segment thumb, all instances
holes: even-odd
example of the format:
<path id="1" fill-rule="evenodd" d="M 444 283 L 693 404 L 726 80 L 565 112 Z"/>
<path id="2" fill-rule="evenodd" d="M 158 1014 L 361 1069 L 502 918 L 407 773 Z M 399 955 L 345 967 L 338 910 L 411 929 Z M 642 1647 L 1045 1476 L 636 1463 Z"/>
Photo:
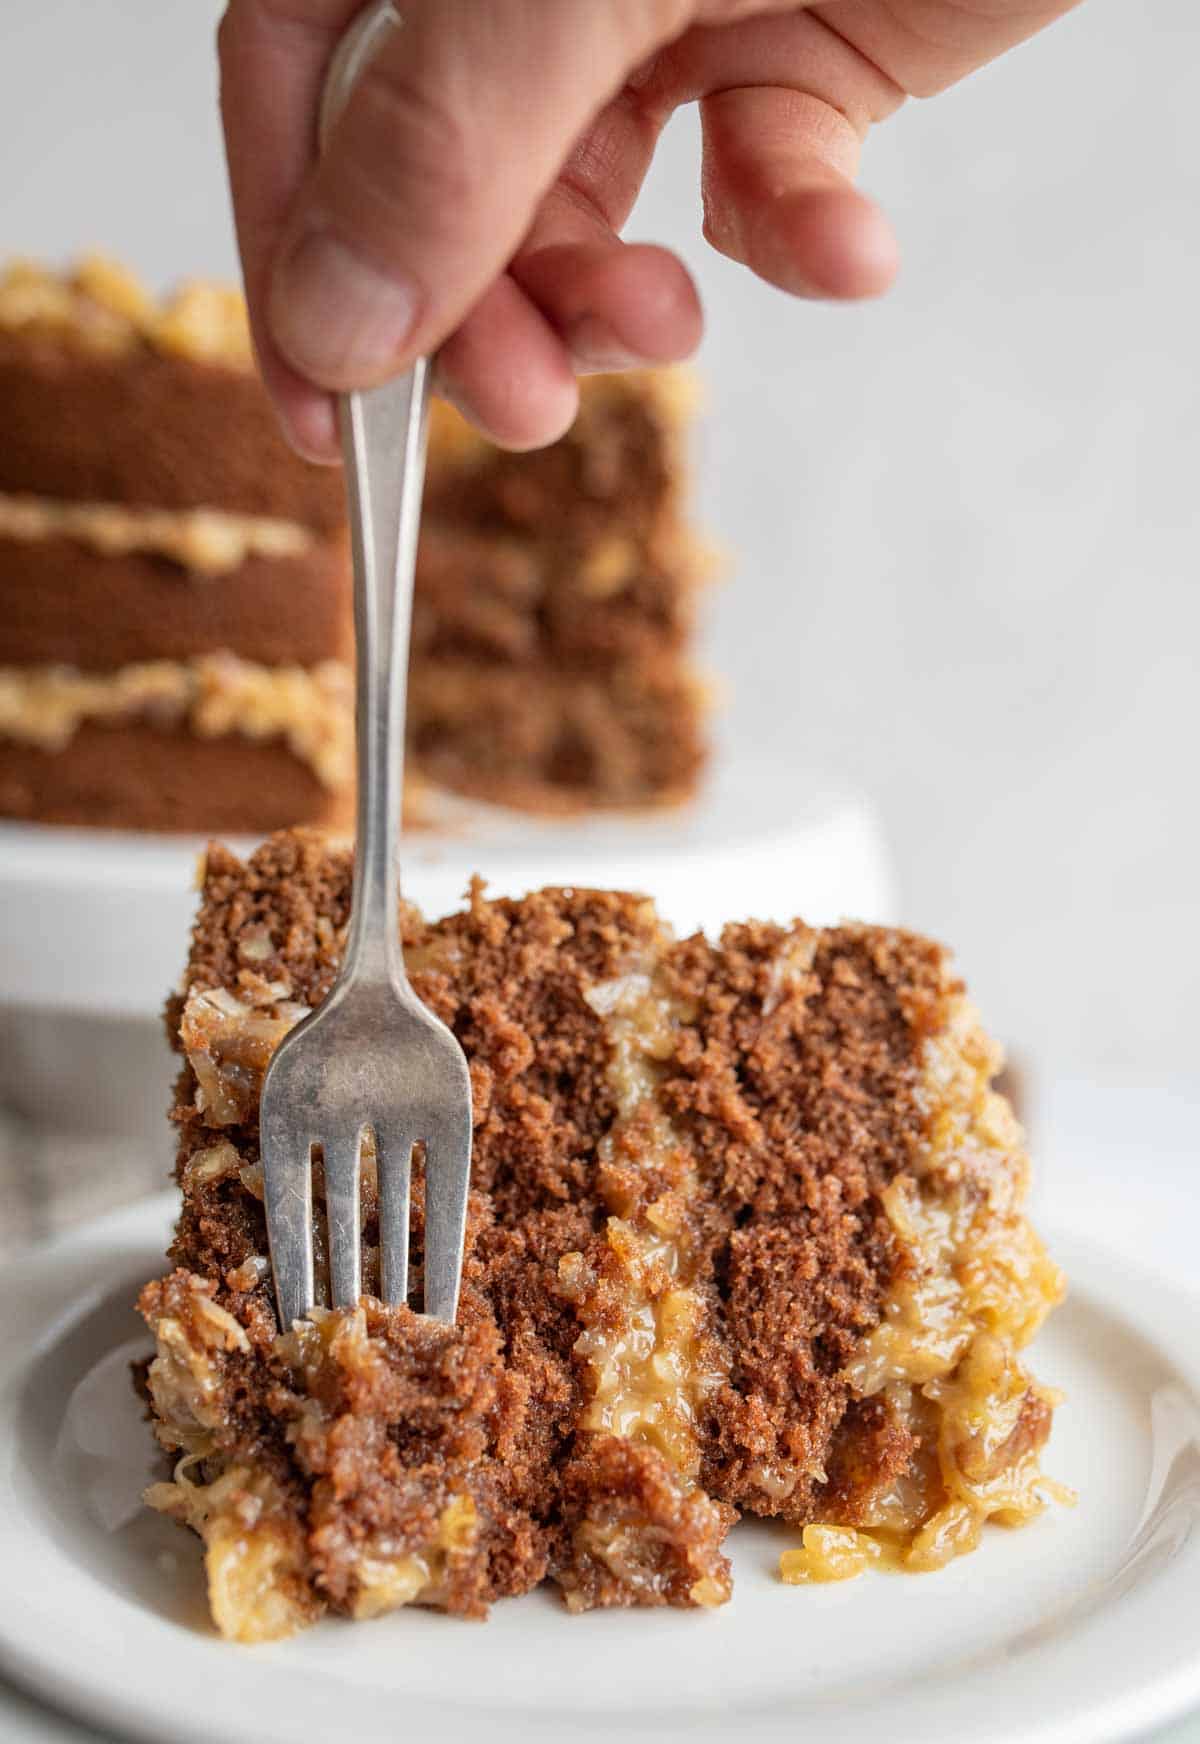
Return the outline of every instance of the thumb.
<path id="1" fill-rule="evenodd" d="M 322 156 L 301 187 L 283 229 L 271 272 L 267 320 L 274 343 L 292 368 L 323 388 L 340 390 L 373 385 L 440 344 L 508 263 L 577 137 L 639 62 L 684 27 L 689 9 L 681 0 L 594 6 L 550 0 L 409 0 L 402 27 L 392 32 L 357 84 Z"/>

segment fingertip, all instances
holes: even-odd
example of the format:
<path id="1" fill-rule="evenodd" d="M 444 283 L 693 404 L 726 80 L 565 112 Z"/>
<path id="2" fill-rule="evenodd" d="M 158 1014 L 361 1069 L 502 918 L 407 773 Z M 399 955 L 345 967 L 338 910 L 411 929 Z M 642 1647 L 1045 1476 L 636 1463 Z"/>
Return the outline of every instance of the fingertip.
<path id="1" fill-rule="evenodd" d="M 439 371 L 435 384 L 435 391 L 496 446 L 513 452 L 524 453 L 551 445 L 565 435 L 573 423 L 578 410 L 578 389 L 573 380 L 570 394 L 556 395 L 552 401 L 540 395 L 536 403 L 498 405 L 490 395 L 476 392 L 472 388 Z"/>
<path id="2" fill-rule="evenodd" d="M 315 394 L 294 406 L 280 406 L 278 410 L 285 438 L 289 444 L 304 460 L 323 465 L 337 465 L 341 458 L 340 441 L 334 399 L 327 395 Z"/>
<path id="3" fill-rule="evenodd" d="M 567 336 L 574 357 L 585 367 L 615 367 L 606 361 L 597 337 L 611 333 L 613 353 L 624 356 L 620 366 L 675 363 L 693 354 L 702 338 L 703 314 L 695 284 L 683 263 L 666 249 L 650 245 L 624 245 L 610 254 L 590 287 L 590 311 L 575 322 Z"/>
<path id="4" fill-rule="evenodd" d="M 694 283 L 685 265 L 667 249 L 650 244 L 624 244 L 615 238 L 601 243 L 567 244 L 542 249 L 520 260 L 514 268 L 522 284 L 567 345 L 577 367 L 586 370 L 617 369 L 675 362 L 693 354 L 702 336 L 703 312 Z"/>
<path id="5" fill-rule="evenodd" d="M 292 379 L 278 380 L 268 383 L 282 432 L 289 446 L 302 458 L 316 464 L 329 465 L 339 463 L 341 455 L 335 398 Z"/>
<path id="6" fill-rule="evenodd" d="M 252 331 L 255 357 L 260 377 L 272 403 L 284 438 L 292 449 L 303 458 L 318 464 L 336 464 L 342 459 L 335 397 L 300 377 L 280 355 L 263 326 L 252 314 Z"/>
<path id="7" fill-rule="evenodd" d="M 899 268 L 899 250 L 894 232 L 884 214 L 872 201 L 851 186 L 826 186 L 793 191 L 778 198 L 764 215 L 752 265 L 761 275 L 794 294 L 838 300 L 862 300 L 882 295 L 892 285 Z"/>
<path id="8" fill-rule="evenodd" d="M 436 390 L 497 445 L 517 452 L 535 449 L 556 441 L 571 427 L 578 409 L 578 385 L 565 347 L 519 287 L 508 276 L 498 280 L 438 353 Z"/>

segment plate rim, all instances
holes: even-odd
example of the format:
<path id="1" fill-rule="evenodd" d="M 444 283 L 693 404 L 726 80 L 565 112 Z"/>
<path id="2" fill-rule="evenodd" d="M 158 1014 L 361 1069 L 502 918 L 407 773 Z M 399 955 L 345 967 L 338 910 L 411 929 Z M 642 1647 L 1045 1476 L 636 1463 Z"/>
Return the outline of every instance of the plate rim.
<path id="1" fill-rule="evenodd" d="M 50 1271 L 64 1281 L 31 1341 L 8 1340 L 0 1348 L 0 1495 L 11 1490 L 16 1448 L 14 1408 L 28 1375 L 41 1356 L 107 1299 L 126 1275 L 138 1275 L 130 1249 L 150 1249 L 170 1228 L 179 1198 L 169 1191 L 115 1210 L 41 1244 L 15 1260 L 0 1279 L 0 1311 L 28 1285 L 46 1281 L 48 1260 L 60 1263 Z M 1070 1275 L 1080 1276 L 1080 1303 L 1092 1301 L 1160 1349 L 1200 1398 L 1200 1355 L 1186 1346 L 1188 1323 L 1200 1331 L 1200 1290 L 1188 1290 L 1177 1278 L 1164 1279 L 1117 1248 L 1074 1235 L 1049 1221 L 1040 1233 Z M 1200 1641 L 1195 1651 L 1169 1674 L 1153 1666 L 1122 1693 L 1085 1696 L 1082 1704 L 1029 1718 L 1021 1727 L 1022 1744 L 1115 1744 L 1181 1717 L 1200 1704 Z M 119 1688 L 81 1673 L 12 1624 L 0 1607 L 0 1669 L 15 1685 L 77 1720 L 162 1744 L 166 1716 L 159 1710 L 148 1714 Z M 764 1707 L 740 1705 L 724 1724 L 693 1706 L 679 1724 L 695 1742 L 727 1735 L 727 1726 L 737 1724 L 752 1741 L 787 1736 L 814 1714 L 826 1738 L 858 1744 L 876 1704 L 842 1708 L 779 1698 Z M 562 1731 L 563 1711 L 467 1709 L 421 1694 L 405 1708 L 405 1724 L 437 1724 L 448 1741 L 486 1725 L 493 1744 Z M 603 1710 L 571 1717 L 573 1736 L 591 1743 L 617 1730 L 628 1743 L 676 1735 L 656 1710 L 645 1727 L 636 1715 Z M 213 1720 L 189 1723 L 172 1714 L 169 1735 L 184 1744 L 211 1744 Z M 964 1744 L 998 1744 L 1015 1736 L 1008 1721 L 998 1729 L 986 1716 L 974 1730 L 955 1732 Z M 79 1287 L 80 1268 L 61 1265 L 72 1256 L 101 1259 L 84 1287 Z M 1137 1592 L 1156 1591 L 1164 1574 L 1185 1558 L 1177 1556 Z M 1112 1296 L 1087 1286 L 1102 1277 L 1120 1280 Z M 1031 1659 L 1056 1654 L 1056 1643 L 1052 1639 L 1030 1649 Z M 967 1673 L 959 1672 L 941 1686 L 952 1699 Z M 253 1649 L 255 1664 L 269 1663 L 270 1646 Z M 255 1727 L 253 1736 L 272 1744 L 278 1734 Z M 321 1680 L 335 1702 L 340 1686 L 328 1678 Z M 936 1716 L 940 1691 L 935 1687 L 931 1707 Z M 1200 1586 L 1200 1570 L 1193 1570 L 1193 1592 Z M 1191 1543 L 1193 1562 L 1200 1547 Z"/>

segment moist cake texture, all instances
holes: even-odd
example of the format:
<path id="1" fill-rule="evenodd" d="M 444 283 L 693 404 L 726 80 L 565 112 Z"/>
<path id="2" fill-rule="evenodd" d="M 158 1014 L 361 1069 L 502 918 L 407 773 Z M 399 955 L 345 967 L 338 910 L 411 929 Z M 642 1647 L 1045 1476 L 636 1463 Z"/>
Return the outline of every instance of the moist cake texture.
<path id="1" fill-rule="evenodd" d="M 720 1606 L 731 1594 L 724 1538 L 740 1513 L 778 1518 L 785 1580 L 840 1578 L 879 1556 L 914 1570 L 933 1568 L 975 1545 L 988 1518 L 1013 1526 L 1038 1513 L 1055 1489 L 1038 1464 L 1055 1403 L 1019 1356 L 1063 1286 L 1021 1210 L 1028 1169 L 1019 1128 L 989 1082 L 998 1064 L 942 948 L 915 935 L 864 926 L 731 925 L 718 941 L 672 938 L 645 897 L 568 888 L 492 902 L 476 883 L 462 912 L 432 923 L 404 910 L 405 952 L 416 991 L 459 1037 L 470 1061 L 476 1120 L 468 1242 L 459 1322 L 450 1329 L 374 1298 L 279 1329 L 267 1258 L 257 1120 L 261 1076 L 279 1038 L 331 988 L 348 919 L 351 855 L 301 831 L 274 837 L 244 864 L 221 846 L 209 849 L 190 960 L 167 1017 L 182 1063 L 175 1113 L 182 1206 L 167 1273 L 139 1301 L 157 1344 L 145 1380 L 155 1434 L 174 1467 L 147 1498 L 202 1537 L 212 1614 L 223 1635 L 246 1642 L 288 1634 L 328 1610 L 363 1619 L 414 1601 L 471 1617 L 548 1579 L 573 1611 L 612 1605 Z M 364 1282 L 378 1281 L 375 1165 L 369 1143 L 363 1154 Z M 418 1166 L 413 1219 L 414 1305 L 420 1306 L 422 1192 Z M 325 1277 L 320 1158 L 314 1162 L 318 1278 Z"/>
<path id="2" fill-rule="evenodd" d="M 351 572 L 341 472 L 304 463 L 285 447 L 253 365 L 244 306 L 234 290 L 198 282 L 158 300 L 115 263 L 92 257 L 64 276 L 25 262 L 0 273 L 0 787 L 0 814 L 49 822 L 259 833 L 291 822 L 341 828 L 353 817 L 353 759 L 306 754 L 311 733 L 297 701 L 302 682 L 318 700 L 321 737 L 353 746 Z M 415 787 L 423 782 L 533 809 L 661 804 L 692 792 L 705 759 L 705 693 L 688 660 L 696 598 L 708 561 L 684 520 L 682 443 L 688 396 L 670 372 L 589 381 L 575 429 L 547 452 L 512 457 L 494 449 L 448 407 L 435 403 L 415 589 L 408 731 Z M 290 700 L 256 713 L 185 709 L 176 699 L 196 692 L 196 662 L 256 671 L 257 694 Z M 72 695 L 71 730 L 45 734 L 45 699 Z M 231 748 L 247 748 L 246 778 L 230 782 Z"/>

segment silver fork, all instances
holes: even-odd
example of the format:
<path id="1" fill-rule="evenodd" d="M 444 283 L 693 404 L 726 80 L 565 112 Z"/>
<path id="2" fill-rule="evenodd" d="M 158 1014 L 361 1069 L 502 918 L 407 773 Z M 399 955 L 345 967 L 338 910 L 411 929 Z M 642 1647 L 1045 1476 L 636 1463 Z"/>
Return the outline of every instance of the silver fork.
<path id="1" fill-rule="evenodd" d="M 406 375 L 374 390 L 343 396 L 339 409 L 352 527 L 357 655 L 357 845 L 348 936 L 339 977 L 324 1002 L 281 1041 L 261 1088 L 260 1132 L 268 1234 L 281 1322 L 285 1330 L 314 1305 L 312 1149 L 323 1150 L 331 1299 L 334 1306 L 353 1305 L 361 1295 L 360 1151 L 366 1129 L 374 1135 L 378 1177 L 381 1296 L 386 1303 L 403 1303 L 407 1298 L 411 1161 L 414 1144 L 424 1144 L 426 1189 L 424 1313 L 453 1323 L 460 1285 L 472 1138 L 470 1079 L 458 1040 L 418 1000 L 407 979 L 399 930 L 399 867 L 406 683 L 414 566 L 424 465 L 430 363 L 422 358 Z M 386 3 L 369 8 L 345 39 L 329 71 L 322 108 L 323 138 L 365 61 L 397 18 Z"/>

